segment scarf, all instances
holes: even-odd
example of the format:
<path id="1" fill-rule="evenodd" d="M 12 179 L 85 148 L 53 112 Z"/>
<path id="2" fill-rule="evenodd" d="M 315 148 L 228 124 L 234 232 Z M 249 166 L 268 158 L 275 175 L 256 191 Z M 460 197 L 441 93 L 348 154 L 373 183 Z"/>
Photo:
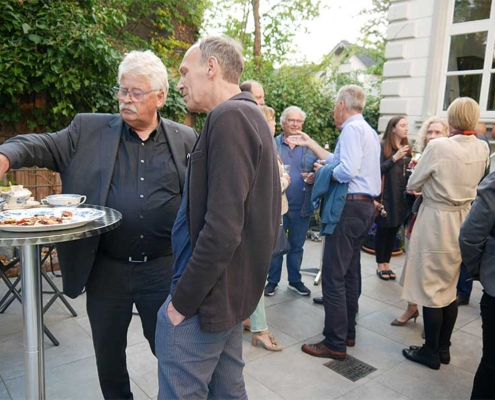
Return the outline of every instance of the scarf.
<path id="1" fill-rule="evenodd" d="M 460 130 L 452 130 L 449 136 L 450 137 L 452 137 L 458 135 L 467 135 L 465 136 L 473 135 L 477 136 L 477 134 L 475 131 L 471 130 L 464 130 L 466 131 Z"/>

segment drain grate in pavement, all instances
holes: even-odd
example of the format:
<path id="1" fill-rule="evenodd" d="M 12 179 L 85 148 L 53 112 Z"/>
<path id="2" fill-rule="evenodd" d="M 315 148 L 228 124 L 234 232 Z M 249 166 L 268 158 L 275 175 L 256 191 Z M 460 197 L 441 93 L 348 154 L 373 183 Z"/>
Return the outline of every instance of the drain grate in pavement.
<path id="1" fill-rule="evenodd" d="M 333 360 L 326 363 L 323 365 L 330 369 L 350 380 L 353 382 L 355 382 L 364 377 L 377 370 L 373 367 L 347 354 L 345 361 L 339 361 Z"/>

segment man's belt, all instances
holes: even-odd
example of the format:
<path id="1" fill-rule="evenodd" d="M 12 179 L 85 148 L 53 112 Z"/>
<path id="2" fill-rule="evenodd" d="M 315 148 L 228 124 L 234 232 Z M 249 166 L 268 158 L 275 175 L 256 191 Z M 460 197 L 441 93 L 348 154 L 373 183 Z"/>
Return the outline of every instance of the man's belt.
<path id="1" fill-rule="evenodd" d="M 373 199 L 372 197 L 368 195 L 358 194 L 347 194 L 346 198 L 347 200 L 366 201 L 372 201 Z"/>
<path id="2" fill-rule="evenodd" d="M 149 256 L 145 255 L 133 256 L 115 256 L 106 252 L 102 252 L 105 256 L 121 261 L 135 263 L 145 263 L 153 260 L 157 258 L 169 256 L 170 255 L 165 255 Z"/>

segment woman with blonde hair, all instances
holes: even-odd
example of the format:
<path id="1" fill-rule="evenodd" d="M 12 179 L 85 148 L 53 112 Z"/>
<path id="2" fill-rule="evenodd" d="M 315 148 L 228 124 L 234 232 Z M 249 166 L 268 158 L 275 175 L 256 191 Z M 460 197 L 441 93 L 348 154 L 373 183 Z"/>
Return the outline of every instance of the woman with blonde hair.
<path id="1" fill-rule="evenodd" d="M 414 346 L 403 350 L 403 355 L 408 359 L 428 366 L 433 369 L 439 369 L 441 363 L 446 364 L 450 363 L 450 339 L 457 316 L 456 286 L 460 271 L 461 257 L 458 241 L 460 227 L 466 216 L 476 195 L 476 188 L 489 162 L 489 150 L 487 144 L 478 139 L 474 130 L 480 114 L 479 106 L 472 98 L 457 98 L 450 106 L 447 111 L 450 128 L 450 138 L 440 138 L 433 141 L 427 146 L 408 182 L 408 192 L 422 192 L 423 199 L 411 237 L 402 297 L 411 302 L 422 305 L 425 333 L 425 343 L 422 347 Z"/>
<path id="2" fill-rule="evenodd" d="M 422 125 L 417 135 L 417 139 L 414 145 L 414 149 L 419 153 L 422 153 L 431 140 L 441 137 L 448 137 L 450 133 L 447 120 L 436 116 L 433 116 L 426 120 Z M 422 202 L 422 196 L 418 195 L 412 207 L 411 215 L 408 220 L 405 243 L 406 243 L 406 258 L 399 283 L 403 287 L 405 274 L 407 264 L 407 259 L 410 235 L 412 231 L 419 207 Z M 391 323 L 392 326 L 404 326 L 408 321 L 412 319 L 416 320 L 419 315 L 417 304 L 409 302 L 405 312 Z M 413 170 L 418 160 L 413 159 L 409 165 Z"/>

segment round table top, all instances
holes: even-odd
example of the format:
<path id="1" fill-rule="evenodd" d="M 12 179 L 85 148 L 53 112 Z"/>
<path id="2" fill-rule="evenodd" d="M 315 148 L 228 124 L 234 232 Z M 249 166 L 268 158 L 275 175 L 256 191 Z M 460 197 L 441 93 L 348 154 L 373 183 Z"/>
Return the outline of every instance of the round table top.
<path id="1" fill-rule="evenodd" d="M 119 226 L 123 215 L 118 211 L 107 207 L 85 204 L 82 208 L 91 208 L 106 211 L 105 216 L 82 226 L 70 229 L 39 232 L 14 232 L 0 231 L 0 245 L 7 246 L 40 245 L 45 244 L 51 244 L 76 240 L 96 236 L 114 229 Z"/>

